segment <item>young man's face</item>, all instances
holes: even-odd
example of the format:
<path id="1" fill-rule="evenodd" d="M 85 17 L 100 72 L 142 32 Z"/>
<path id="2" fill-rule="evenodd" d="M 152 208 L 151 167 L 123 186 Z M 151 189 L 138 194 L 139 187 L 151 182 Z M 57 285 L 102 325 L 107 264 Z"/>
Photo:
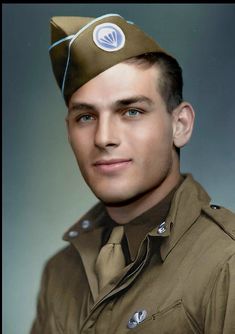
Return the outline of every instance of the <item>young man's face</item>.
<path id="1" fill-rule="evenodd" d="M 131 200 L 159 186 L 172 172 L 172 163 L 176 156 L 173 146 L 173 117 L 167 111 L 165 103 L 159 93 L 157 83 L 160 75 L 159 71 L 155 66 L 145 69 L 132 64 L 121 63 L 112 67 L 91 80 L 76 91 L 72 96 L 69 103 L 68 119 L 67 123 L 69 139 L 83 177 L 90 188 L 101 201 L 108 204 L 116 204 Z"/>

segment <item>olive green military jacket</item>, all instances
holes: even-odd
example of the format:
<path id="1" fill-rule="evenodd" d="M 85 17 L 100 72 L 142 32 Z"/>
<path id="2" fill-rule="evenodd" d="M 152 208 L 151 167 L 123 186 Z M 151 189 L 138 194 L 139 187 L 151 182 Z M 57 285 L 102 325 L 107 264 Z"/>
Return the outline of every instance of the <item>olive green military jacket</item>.
<path id="1" fill-rule="evenodd" d="M 104 211 L 103 204 L 98 204 L 66 233 L 65 238 L 71 244 L 51 258 L 47 263 L 44 270 L 38 302 L 37 316 L 31 330 L 31 334 L 146 334 L 189 334 L 193 333 L 216 334 L 235 334 L 235 215 L 227 209 L 209 204 L 210 198 L 200 185 L 188 174 L 174 195 L 169 213 L 165 221 L 145 236 L 135 260 L 130 264 L 107 286 L 98 294 L 97 279 L 94 270 L 94 264 L 101 245 L 101 237 L 103 229 Z"/>

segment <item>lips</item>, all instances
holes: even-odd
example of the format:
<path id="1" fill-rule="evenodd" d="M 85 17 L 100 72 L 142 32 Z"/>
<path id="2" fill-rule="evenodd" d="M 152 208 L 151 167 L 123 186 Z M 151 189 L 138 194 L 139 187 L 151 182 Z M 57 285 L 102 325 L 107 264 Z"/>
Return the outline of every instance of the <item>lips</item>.
<path id="1" fill-rule="evenodd" d="M 130 159 L 112 159 L 108 160 L 99 160 L 94 163 L 95 166 L 104 165 L 109 165 L 123 163 L 129 162 L 132 160 Z"/>
<path id="2" fill-rule="evenodd" d="M 129 166 L 132 160 L 130 159 L 112 159 L 108 160 L 99 160 L 94 163 L 94 165 L 98 171 L 104 174 L 107 174 L 119 172 L 123 170 Z"/>

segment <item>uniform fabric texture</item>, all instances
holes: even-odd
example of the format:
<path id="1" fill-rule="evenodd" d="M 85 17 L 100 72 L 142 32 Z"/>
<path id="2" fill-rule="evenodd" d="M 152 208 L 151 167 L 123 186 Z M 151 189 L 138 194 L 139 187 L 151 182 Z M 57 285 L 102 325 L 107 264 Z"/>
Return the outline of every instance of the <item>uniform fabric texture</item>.
<path id="1" fill-rule="evenodd" d="M 103 204 L 99 203 L 66 232 L 64 239 L 70 243 L 48 261 L 44 269 L 38 301 L 37 315 L 31 330 L 31 334 L 126 334 L 130 333 L 157 334 L 170 333 L 179 334 L 231 334 L 235 332 L 235 214 L 220 206 L 211 205 L 209 196 L 199 183 L 195 181 L 191 175 L 184 175 L 185 178 L 175 193 L 171 203 L 170 209 L 164 222 L 156 220 L 156 226 L 144 236 L 135 258 L 110 282 L 99 293 L 95 263 L 102 245 L 102 235 L 107 226 L 108 216 Z M 84 228 L 84 221 L 90 222 L 89 227 Z"/>

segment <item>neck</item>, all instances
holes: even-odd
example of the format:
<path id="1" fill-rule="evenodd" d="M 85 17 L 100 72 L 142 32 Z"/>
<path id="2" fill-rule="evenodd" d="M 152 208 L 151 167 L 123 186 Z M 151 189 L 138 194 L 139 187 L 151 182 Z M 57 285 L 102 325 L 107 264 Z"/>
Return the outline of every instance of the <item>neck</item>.
<path id="1" fill-rule="evenodd" d="M 177 186 L 182 179 L 182 177 L 179 171 L 169 175 L 160 185 L 146 193 L 134 200 L 122 205 L 118 206 L 106 206 L 107 211 L 111 218 L 118 223 L 122 224 L 126 224 L 146 211 L 163 200 L 172 189 Z"/>

